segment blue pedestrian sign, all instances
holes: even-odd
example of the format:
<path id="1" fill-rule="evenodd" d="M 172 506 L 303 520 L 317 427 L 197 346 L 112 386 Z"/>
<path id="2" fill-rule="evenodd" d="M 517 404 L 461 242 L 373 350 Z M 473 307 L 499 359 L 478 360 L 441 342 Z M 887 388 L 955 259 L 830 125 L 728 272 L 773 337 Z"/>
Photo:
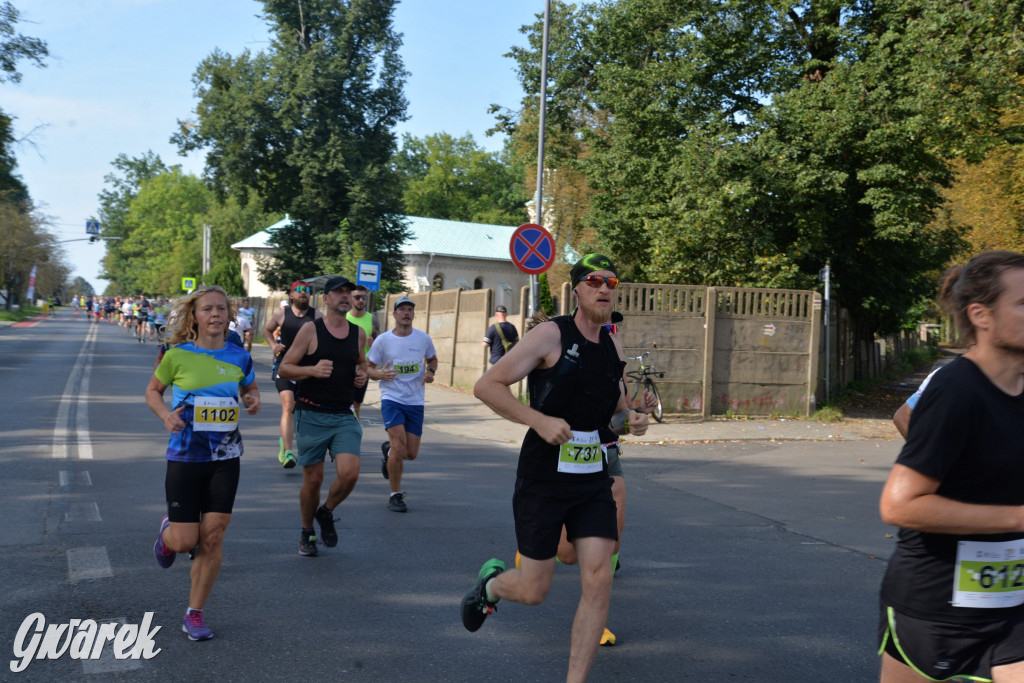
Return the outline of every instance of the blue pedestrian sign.
<path id="1" fill-rule="evenodd" d="M 368 291 L 378 291 L 381 279 L 381 262 L 358 261 L 357 270 L 356 284 L 365 286 Z"/>
<path id="2" fill-rule="evenodd" d="M 89 235 L 99 235 L 100 231 L 100 223 L 97 221 L 91 220 L 86 222 L 86 233 Z"/>

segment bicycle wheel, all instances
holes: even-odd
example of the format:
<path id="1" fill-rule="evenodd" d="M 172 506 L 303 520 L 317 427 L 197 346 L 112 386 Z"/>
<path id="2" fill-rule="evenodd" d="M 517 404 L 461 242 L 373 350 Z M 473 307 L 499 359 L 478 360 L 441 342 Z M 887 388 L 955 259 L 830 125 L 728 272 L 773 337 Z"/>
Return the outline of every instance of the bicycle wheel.
<path id="1" fill-rule="evenodd" d="M 663 416 L 663 407 L 660 395 L 654 382 L 650 379 L 644 379 L 644 388 L 651 393 L 656 399 L 656 405 L 651 414 L 658 423 L 662 422 Z"/>

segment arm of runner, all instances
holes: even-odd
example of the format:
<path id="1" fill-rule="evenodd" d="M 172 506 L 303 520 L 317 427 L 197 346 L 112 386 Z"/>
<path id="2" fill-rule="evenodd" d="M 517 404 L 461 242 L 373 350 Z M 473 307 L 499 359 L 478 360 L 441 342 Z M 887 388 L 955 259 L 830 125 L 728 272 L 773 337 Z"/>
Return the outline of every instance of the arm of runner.
<path id="1" fill-rule="evenodd" d="M 316 351 L 316 336 L 315 323 L 307 322 L 300 329 L 293 343 L 282 359 L 278 372 L 281 378 L 289 380 L 299 380 L 309 377 L 325 378 L 330 377 L 333 369 L 333 361 L 326 359 L 322 359 L 314 366 L 302 366 L 298 364 L 303 357 Z"/>
<path id="2" fill-rule="evenodd" d="M 145 393 L 146 404 L 157 417 L 161 419 L 166 429 L 174 433 L 180 432 L 185 428 L 185 424 L 180 417 L 180 413 L 185 409 L 184 404 L 175 410 L 169 409 L 164 400 L 164 393 L 168 387 L 153 376 L 150 381 Z"/>
<path id="3" fill-rule="evenodd" d="M 436 355 L 433 357 L 425 359 L 426 366 L 423 375 L 423 380 L 424 384 L 431 383 L 434 381 L 436 370 L 438 363 Z"/>
<path id="4" fill-rule="evenodd" d="M 909 424 L 912 411 L 911 407 L 907 403 L 903 403 L 894 414 L 892 420 L 899 433 L 906 439 L 909 431 Z"/>
<path id="5" fill-rule="evenodd" d="M 240 386 L 239 390 L 242 401 L 246 408 L 247 415 L 255 415 L 259 413 L 261 406 L 261 399 L 259 390 L 255 382 L 247 386 Z"/>
<path id="6" fill-rule="evenodd" d="M 520 381 L 535 369 L 550 367 L 558 362 L 562 349 L 560 332 L 556 323 L 546 322 L 537 326 L 503 357 L 502 361 L 488 369 L 474 386 L 474 395 L 502 417 L 531 427 L 548 443 L 556 445 L 567 442 L 572 436 L 568 423 L 560 418 L 548 416 L 520 402 L 508 387 Z"/>
<path id="7" fill-rule="evenodd" d="M 366 344 L 366 337 L 365 332 L 361 327 L 355 326 L 359 334 L 358 343 L 357 341 L 358 355 L 354 384 L 355 388 L 361 388 L 366 385 L 368 379 L 367 368 L 367 362 L 364 351 Z"/>
<path id="8" fill-rule="evenodd" d="M 965 535 L 970 534 L 992 534 L 1024 531 L 1024 506 L 986 505 L 961 502 L 936 494 L 941 482 L 904 465 L 897 463 L 893 468 L 884 487 L 880 502 L 880 511 L 883 522 L 890 525 L 932 533 Z"/>
<path id="9" fill-rule="evenodd" d="M 642 401 L 638 399 L 634 405 L 630 405 L 627 389 L 628 385 L 624 367 L 623 374 L 620 384 L 620 399 L 615 412 L 629 410 L 628 415 L 622 429 L 611 428 L 613 432 L 619 435 L 632 434 L 636 436 L 641 436 L 646 433 L 649 425 L 649 419 L 648 415 L 656 404 L 653 396 L 645 388 Z M 618 338 L 612 334 L 612 339 L 619 357 L 620 361 L 625 361 L 625 356 Z M 650 406 L 648 401 L 654 401 Z"/>
<path id="10" fill-rule="evenodd" d="M 284 345 L 277 343 L 274 336 L 277 329 L 283 321 L 284 314 L 282 309 L 279 308 L 266 322 L 263 332 L 263 336 L 271 348 L 272 354 L 275 356 L 280 353 L 285 349 Z"/>

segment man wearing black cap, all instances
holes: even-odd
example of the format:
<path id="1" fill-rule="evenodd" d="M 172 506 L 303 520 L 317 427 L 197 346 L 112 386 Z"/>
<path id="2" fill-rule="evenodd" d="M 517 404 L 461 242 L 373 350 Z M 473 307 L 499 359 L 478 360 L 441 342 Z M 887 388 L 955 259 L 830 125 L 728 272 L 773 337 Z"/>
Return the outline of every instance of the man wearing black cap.
<path id="1" fill-rule="evenodd" d="M 370 378 L 380 380 L 381 411 L 389 441 L 382 444 L 382 475 L 390 481 L 389 511 L 406 513 L 405 492 L 400 491 L 405 460 L 413 460 L 418 456 L 423 426 L 425 395 L 425 384 L 433 382 L 438 362 L 434 345 L 428 334 L 412 327 L 415 303 L 409 297 L 403 296 L 396 300 L 393 309 L 395 327 L 379 336 L 371 347 L 368 359 Z"/>
<path id="2" fill-rule="evenodd" d="M 492 365 L 498 362 L 519 339 L 518 332 L 512 323 L 507 322 L 507 308 L 500 304 L 495 310 L 496 322 L 487 329 L 483 341 L 483 346 L 490 349 L 490 361 Z"/>
<path id="3" fill-rule="evenodd" d="M 492 558 L 479 571 L 475 585 L 463 598 L 461 611 L 464 627 L 476 632 L 501 598 L 532 605 L 541 603 L 551 587 L 560 535 L 563 525 L 579 561 L 582 591 L 573 626 L 567 681 L 583 681 L 589 672 L 607 619 L 612 578 L 612 557 L 617 536 L 616 509 L 600 432 L 606 428 L 618 433 L 645 434 L 648 424 L 647 415 L 631 410 L 622 380 L 625 362 L 621 347 L 604 326 L 611 318 L 618 281 L 611 259 L 598 254 L 586 254 L 569 273 L 578 305 L 576 313 L 539 324 L 497 364 L 491 367 L 476 383 L 473 394 L 505 418 L 530 426 L 521 448 L 512 505 L 522 568 L 505 571 L 504 562 Z M 530 405 L 523 405 L 508 388 L 528 376 Z"/>
<path id="4" fill-rule="evenodd" d="M 299 463 L 303 469 L 303 484 L 299 495 L 302 526 L 298 553 L 303 556 L 317 556 L 317 539 L 313 526 L 314 517 L 321 527 L 320 540 L 328 547 L 334 547 L 338 541 L 332 512 L 352 491 L 358 478 L 360 463 L 361 425 L 351 410 L 356 388 L 364 386 L 367 380 L 365 356 L 363 350 L 366 340 L 363 330 L 348 321 L 346 315 L 351 306 L 350 294 L 355 285 L 345 278 L 336 276 L 326 282 L 324 288 L 325 316 L 303 326 L 285 355 L 279 370 L 282 377 L 298 381 L 295 424 Z M 324 460 L 328 454 L 336 466 L 337 477 L 330 487 L 326 502 L 320 506 L 320 492 L 324 477 Z"/>
<path id="5" fill-rule="evenodd" d="M 321 313 L 310 308 L 311 288 L 309 284 L 298 279 L 290 285 L 288 304 L 280 308 L 267 320 L 263 333 L 264 339 L 270 343 L 275 360 L 272 376 L 281 401 L 282 412 L 280 422 L 279 461 L 284 468 L 289 469 L 294 467 L 296 463 L 292 450 L 294 435 L 295 382 L 281 377 L 278 371 L 281 361 L 303 325 L 321 317 Z M 274 342 L 276 331 L 280 327 L 280 342 Z"/>

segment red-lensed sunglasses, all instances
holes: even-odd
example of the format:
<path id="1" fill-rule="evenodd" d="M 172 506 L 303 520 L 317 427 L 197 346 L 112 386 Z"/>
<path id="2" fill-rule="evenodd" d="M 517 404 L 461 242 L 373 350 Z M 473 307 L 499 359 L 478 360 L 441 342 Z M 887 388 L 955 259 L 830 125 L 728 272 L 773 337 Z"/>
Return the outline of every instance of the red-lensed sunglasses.
<path id="1" fill-rule="evenodd" d="M 611 276 L 606 277 L 593 274 L 586 277 L 581 281 L 591 288 L 599 288 L 603 283 L 607 285 L 609 289 L 616 289 L 620 281 L 617 277 Z"/>
<path id="2" fill-rule="evenodd" d="M 610 323 L 608 324 L 604 324 L 603 326 L 609 333 L 613 335 L 617 334 L 617 325 Z"/>

